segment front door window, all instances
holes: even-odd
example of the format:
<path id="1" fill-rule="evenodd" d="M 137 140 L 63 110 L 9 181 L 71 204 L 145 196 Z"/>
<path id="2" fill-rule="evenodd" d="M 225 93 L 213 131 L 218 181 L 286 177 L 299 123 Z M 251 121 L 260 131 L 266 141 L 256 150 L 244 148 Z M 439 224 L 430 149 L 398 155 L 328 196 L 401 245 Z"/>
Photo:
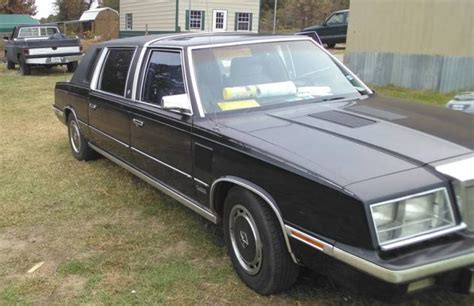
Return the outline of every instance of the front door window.
<path id="1" fill-rule="evenodd" d="M 213 31 L 216 32 L 226 31 L 227 25 L 227 11 L 223 10 L 214 10 L 213 13 Z"/>

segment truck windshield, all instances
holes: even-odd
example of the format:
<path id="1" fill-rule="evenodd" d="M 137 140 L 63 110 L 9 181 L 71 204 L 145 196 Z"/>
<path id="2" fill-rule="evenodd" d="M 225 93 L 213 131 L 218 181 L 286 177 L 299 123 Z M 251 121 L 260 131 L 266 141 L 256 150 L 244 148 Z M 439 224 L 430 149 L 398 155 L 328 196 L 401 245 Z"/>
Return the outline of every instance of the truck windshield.
<path id="1" fill-rule="evenodd" d="M 59 32 L 58 28 L 54 27 L 24 27 L 26 28 L 21 28 L 18 35 L 18 38 L 31 38 L 44 37 L 48 37 L 53 35 Z"/>
<path id="2" fill-rule="evenodd" d="M 219 112 L 298 102 L 360 97 L 366 88 L 350 74 L 332 60 L 329 56 L 313 43 L 309 41 L 284 41 L 278 42 L 257 43 L 224 47 L 213 47 L 194 50 L 192 54 L 196 82 L 201 102 L 205 112 Z"/>

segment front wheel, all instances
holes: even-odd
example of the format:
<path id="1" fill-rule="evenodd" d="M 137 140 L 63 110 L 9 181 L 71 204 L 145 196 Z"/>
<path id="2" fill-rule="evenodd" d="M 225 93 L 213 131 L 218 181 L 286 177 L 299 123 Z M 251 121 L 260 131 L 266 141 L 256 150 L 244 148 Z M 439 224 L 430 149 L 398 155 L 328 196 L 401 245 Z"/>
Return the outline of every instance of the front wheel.
<path id="1" fill-rule="evenodd" d="M 296 280 L 299 270 L 298 266 L 293 262 L 287 249 L 281 227 L 269 206 L 253 193 L 239 187 L 234 187 L 229 191 L 224 204 L 224 230 L 226 243 L 234 268 L 241 279 L 246 285 L 260 294 L 267 295 L 285 290 L 292 286 Z"/>
<path id="2" fill-rule="evenodd" d="M 73 155 L 77 160 L 84 161 L 91 160 L 97 158 L 97 153 L 88 146 L 87 141 L 81 133 L 80 131 L 79 124 L 76 118 L 71 114 L 68 119 L 68 135 L 70 147 Z"/>

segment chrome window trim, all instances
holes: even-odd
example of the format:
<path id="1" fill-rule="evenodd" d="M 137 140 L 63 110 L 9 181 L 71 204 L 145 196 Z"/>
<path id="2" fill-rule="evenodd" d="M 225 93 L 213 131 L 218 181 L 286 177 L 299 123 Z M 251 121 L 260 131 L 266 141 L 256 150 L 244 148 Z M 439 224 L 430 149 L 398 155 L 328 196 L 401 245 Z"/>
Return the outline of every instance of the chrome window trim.
<path id="1" fill-rule="evenodd" d="M 189 174 L 166 163 L 144 152 L 132 146 L 131 149 L 131 150 L 140 154 L 156 162 L 185 176 L 188 178 L 192 178 L 193 177 Z"/>
<path id="2" fill-rule="evenodd" d="M 197 35 L 193 33 L 189 33 L 187 34 L 177 34 L 160 37 L 151 40 L 145 43 L 142 47 L 142 49 L 138 59 L 135 71 L 132 88 L 132 94 L 131 98 L 134 100 L 138 101 L 139 100 L 137 96 L 138 92 L 138 80 L 144 57 L 148 48 L 153 44 L 162 40 L 178 37 L 188 36 L 193 35 Z"/>
<path id="3" fill-rule="evenodd" d="M 160 105 L 148 102 L 141 100 L 143 99 L 146 71 L 150 61 L 152 53 L 156 51 L 172 52 L 180 54 L 182 69 L 183 79 L 185 90 L 185 92 L 187 95 L 191 106 L 190 113 L 182 113 L 178 111 L 170 110 L 166 110 L 172 112 L 185 115 L 192 116 L 194 115 L 190 92 L 187 77 L 184 53 L 184 47 L 165 46 L 165 47 L 158 46 L 156 47 L 149 47 L 148 50 L 150 51 L 143 67 L 145 69 L 140 82 L 137 81 L 138 87 L 135 91 L 140 96 L 134 97 L 132 92 L 132 100 L 137 103 L 139 103 L 160 109 L 165 111 Z M 139 70 L 142 68 L 137 66 L 135 70 Z"/>
<path id="4" fill-rule="evenodd" d="M 217 217 L 214 213 L 210 211 L 205 207 L 199 204 L 192 201 L 186 197 L 172 189 L 163 183 L 147 175 L 135 168 L 131 166 L 119 159 L 89 142 L 88 144 L 91 148 L 116 164 L 130 172 L 164 193 L 205 218 L 214 223 L 217 223 Z"/>
<path id="5" fill-rule="evenodd" d="M 94 71 L 90 84 L 90 89 L 93 90 L 97 90 L 99 79 L 105 59 L 108 53 L 108 47 L 104 47 L 101 51 L 101 52 L 97 61 Z"/>
<path id="6" fill-rule="evenodd" d="M 131 70 L 134 58 L 138 48 L 137 46 L 132 47 L 132 46 L 119 46 L 115 47 L 103 47 L 105 48 L 101 51 L 106 53 L 99 56 L 101 56 L 96 66 L 96 70 L 94 71 L 94 75 L 91 84 L 94 84 L 94 89 L 91 85 L 91 89 L 99 92 L 111 95 L 116 97 L 120 97 L 125 98 L 127 89 L 128 82 L 131 74 Z M 116 50 L 118 49 L 133 49 L 133 52 L 129 67 L 127 72 L 127 76 L 125 82 L 124 90 L 122 95 L 120 95 L 99 89 L 99 84 L 101 83 L 103 74 L 104 64 L 106 62 L 111 50 Z M 99 69 L 98 73 L 96 76 L 97 69 Z M 94 78 L 97 77 L 97 79 Z"/>
<path id="7" fill-rule="evenodd" d="M 382 250 L 386 251 L 420 242 L 464 229 L 467 226 L 463 223 L 456 225 L 456 222 L 452 204 L 448 191 L 446 187 L 441 187 L 422 192 L 401 197 L 381 202 L 370 204 L 370 209 L 371 217 L 378 244 Z M 449 211 L 452 217 L 454 224 L 448 225 L 431 230 L 405 237 L 392 240 L 382 243 L 380 241 L 379 235 L 373 214 L 373 208 L 379 206 L 397 202 L 424 195 L 436 192 L 439 191 L 443 191 L 448 202 Z"/>
<path id="8" fill-rule="evenodd" d="M 223 47 L 244 45 L 264 43 L 278 42 L 301 41 L 309 41 L 312 43 L 330 57 L 337 65 L 341 67 L 356 80 L 361 83 L 364 88 L 370 95 L 374 92 L 363 82 L 347 67 L 333 55 L 324 48 L 309 37 L 302 37 L 269 38 L 254 40 L 249 40 L 240 42 L 207 44 L 196 46 L 192 46 L 187 48 L 188 54 L 189 66 L 191 82 L 199 112 L 200 117 L 205 118 L 205 113 L 203 108 L 201 98 L 197 86 L 195 71 L 194 66 L 194 61 L 192 52 L 195 50 L 210 48 L 216 48 Z"/>
<path id="9" fill-rule="evenodd" d="M 285 242 L 289 253 L 294 263 L 298 263 L 298 261 L 292 250 L 291 246 L 285 225 L 279 209 L 272 197 L 262 190 L 257 186 L 250 182 L 246 181 L 246 180 L 231 176 L 225 176 L 215 180 L 211 185 L 211 188 L 209 200 L 209 206 L 211 211 L 215 213 L 216 211 L 214 203 L 215 191 L 217 185 L 221 182 L 229 182 L 242 187 L 252 192 L 258 196 L 268 204 L 273 211 L 280 225 Z"/>
<path id="10" fill-rule="evenodd" d="M 98 129 L 91 125 L 88 125 L 90 129 L 91 129 L 96 132 L 118 143 L 127 148 L 129 148 L 131 147 L 127 144 L 104 132 Z"/>

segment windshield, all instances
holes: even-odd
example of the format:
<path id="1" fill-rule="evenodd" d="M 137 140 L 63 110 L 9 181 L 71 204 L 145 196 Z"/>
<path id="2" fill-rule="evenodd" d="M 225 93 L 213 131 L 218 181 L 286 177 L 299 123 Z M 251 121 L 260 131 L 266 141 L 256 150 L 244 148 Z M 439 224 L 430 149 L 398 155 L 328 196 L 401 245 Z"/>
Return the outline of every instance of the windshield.
<path id="1" fill-rule="evenodd" d="M 360 92 L 365 90 L 362 84 L 345 72 L 326 54 L 313 43 L 309 41 L 285 41 L 272 43 L 259 43 L 225 47 L 216 47 L 193 50 L 193 59 L 198 91 L 202 105 L 206 113 L 263 107 L 287 103 L 347 98 L 360 96 Z"/>

